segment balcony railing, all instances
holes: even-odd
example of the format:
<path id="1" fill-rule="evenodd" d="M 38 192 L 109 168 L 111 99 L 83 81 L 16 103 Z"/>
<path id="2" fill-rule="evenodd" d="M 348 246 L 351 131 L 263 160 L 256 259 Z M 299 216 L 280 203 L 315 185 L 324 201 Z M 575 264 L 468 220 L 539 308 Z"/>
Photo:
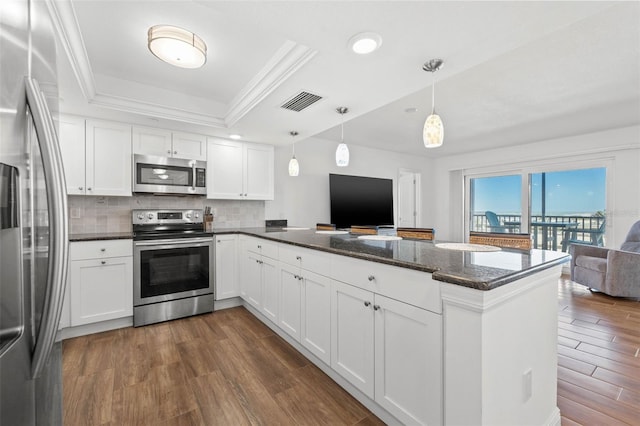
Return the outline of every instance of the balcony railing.
<path id="1" fill-rule="evenodd" d="M 600 215 L 588 216 L 546 215 L 544 217 L 540 216 L 531 216 L 530 223 L 559 224 L 573 224 L 572 227 L 578 230 L 595 230 L 599 229 L 606 217 Z M 561 250 L 564 237 L 564 232 L 566 228 L 562 226 L 546 225 L 531 225 L 531 231 L 533 242 L 533 248 L 552 250 Z M 521 230 L 521 215 L 498 214 L 500 224 L 506 226 L 512 232 L 528 233 L 527 230 Z M 486 232 L 490 232 L 489 225 L 487 220 L 484 214 L 473 214 L 471 231 Z M 591 243 L 592 233 L 577 231 L 575 239 L 583 241 L 587 244 Z"/>

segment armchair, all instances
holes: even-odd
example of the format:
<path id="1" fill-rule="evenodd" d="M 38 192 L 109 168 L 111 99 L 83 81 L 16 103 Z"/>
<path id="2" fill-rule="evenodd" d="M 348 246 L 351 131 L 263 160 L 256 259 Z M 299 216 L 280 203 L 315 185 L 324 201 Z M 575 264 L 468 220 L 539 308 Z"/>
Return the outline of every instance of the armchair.
<path id="1" fill-rule="evenodd" d="M 612 296 L 627 297 L 640 297 L 640 221 L 638 221 L 631 228 L 620 250 L 581 244 L 570 244 L 569 251 L 571 258 L 571 280 L 590 288 Z"/>
<path id="2" fill-rule="evenodd" d="M 485 216 L 487 220 L 488 224 L 488 228 L 489 232 L 505 233 L 510 231 L 510 227 L 500 224 L 500 221 L 496 213 L 492 211 L 485 211 Z"/>

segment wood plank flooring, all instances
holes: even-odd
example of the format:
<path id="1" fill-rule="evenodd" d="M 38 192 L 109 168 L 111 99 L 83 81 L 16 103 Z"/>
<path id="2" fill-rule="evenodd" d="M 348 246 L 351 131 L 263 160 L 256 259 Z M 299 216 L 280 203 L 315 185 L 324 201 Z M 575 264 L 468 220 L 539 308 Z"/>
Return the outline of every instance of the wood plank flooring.
<path id="1" fill-rule="evenodd" d="M 560 279 L 558 289 L 559 311 L 558 334 L 558 403 L 561 413 L 563 426 L 582 425 L 640 425 L 640 300 L 611 297 L 600 293 L 590 291 L 585 287 L 565 279 Z"/>
<path id="2" fill-rule="evenodd" d="M 138 328 L 126 328 L 63 341 L 63 384 L 64 424 L 68 426 L 83 425 L 358 425 L 382 425 L 381 421 L 293 348 L 243 308 L 235 308 L 209 314 Z"/>
<path id="3" fill-rule="evenodd" d="M 128 328 L 65 340 L 63 346 L 64 425 L 89 425 L 375 425 L 382 424 L 377 418 L 283 340 L 242 307 L 139 328 Z M 587 289 L 566 279 L 560 279 L 558 286 L 558 405 L 561 411 L 563 426 L 584 425 L 640 425 L 640 300 L 613 298 Z"/>

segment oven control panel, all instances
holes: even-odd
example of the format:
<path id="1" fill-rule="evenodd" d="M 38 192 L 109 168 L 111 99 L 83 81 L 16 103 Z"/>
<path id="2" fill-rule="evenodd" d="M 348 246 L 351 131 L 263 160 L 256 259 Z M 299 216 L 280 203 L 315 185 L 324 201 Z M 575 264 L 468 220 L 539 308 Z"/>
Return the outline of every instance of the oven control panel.
<path id="1" fill-rule="evenodd" d="M 191 209 L 187 210 L 179 209 L 151 210 L 144 210 L 136 209 L 132 211 L 132 225 L 175 224 L 198 223 L 203 223 L 203 210 L 195 209 Z"/>

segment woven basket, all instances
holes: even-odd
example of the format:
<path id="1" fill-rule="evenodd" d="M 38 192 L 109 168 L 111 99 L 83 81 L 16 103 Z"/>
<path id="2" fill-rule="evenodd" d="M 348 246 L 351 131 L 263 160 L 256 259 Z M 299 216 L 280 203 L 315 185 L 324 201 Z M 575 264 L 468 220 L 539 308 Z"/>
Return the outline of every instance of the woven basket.
<path id="1" fill-rule="evenodd" d="M 396 231 L 397 236 L 405 238 L 416 239 L 429 240 L 433 240 L 435 232 L 433 228 L 397 228 L 397 233 Z"/>
<path id="2" fill-rule="evenodd" d="M 506 248 L 512 248 L 526 250 L 530 250 L 532 245 L 531 240 L 531 236 L 528 234 L 513 234 L 491 233 L 470 233 L 469 243 L 489 245 Z"/>

